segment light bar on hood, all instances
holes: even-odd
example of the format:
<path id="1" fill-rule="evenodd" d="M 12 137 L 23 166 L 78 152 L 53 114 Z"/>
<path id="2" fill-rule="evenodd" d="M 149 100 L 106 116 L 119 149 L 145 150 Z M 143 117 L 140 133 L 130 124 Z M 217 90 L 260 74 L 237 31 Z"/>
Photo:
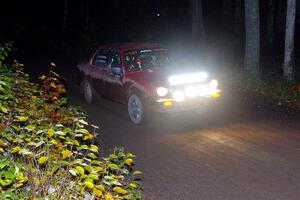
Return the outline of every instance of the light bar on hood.
<path id="1" fill-rule="evenodd" d="M 194 73 L 188 74 L 174 75 L 169 77 L 168 80 L 170 85 L 177 85 L 193 83 L 198 82 L 202 82 L 206 80 L 208 76 L 208 74 L 204 72 L 200 72 L 202 73 Z"/>

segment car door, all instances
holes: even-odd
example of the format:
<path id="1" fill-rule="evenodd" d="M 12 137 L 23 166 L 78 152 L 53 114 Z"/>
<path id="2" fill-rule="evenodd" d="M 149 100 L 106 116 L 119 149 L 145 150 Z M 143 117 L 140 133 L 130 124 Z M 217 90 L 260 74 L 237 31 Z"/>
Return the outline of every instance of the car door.
<path id="1" fill-rule="evenodd" d="M 124 93 L 123 88 L 123 76 L 124 76 L 121 59 L 121 54 L 119 50 L 113 49 L 110 52 L 108 60 L 107 74 L 105 82 L 105 90 L 107 95 L 116 101 L 122 101 Z M 119 68 L 118 72 L 117 74 L 115 68 Z"/>
<path id="2" fill-rule="evenodd" d="M 105 48 L 99 48 L 96 52 L 92 60 L 92 64 L 91 62 L 92 69 L 91 76 L 93 79 L 94 88 L 95 88 L 98 93 L 105 96 L 105 81 L 107 74 L 107 65 L 109 50 Z"/>

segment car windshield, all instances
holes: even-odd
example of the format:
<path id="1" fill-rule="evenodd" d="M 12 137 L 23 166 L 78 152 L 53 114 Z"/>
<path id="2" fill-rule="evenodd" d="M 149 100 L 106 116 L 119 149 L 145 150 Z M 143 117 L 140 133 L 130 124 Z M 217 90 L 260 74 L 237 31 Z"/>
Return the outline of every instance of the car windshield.
<path id="1" fill-rule="evenodd" d="M 139 71 L 154 67 L 158 67 L 160 68 L 168 66 L 173 65 L 172 59 L 171 59 L 169 54 L 168 49 L 162 48 L 155 48 L 153 49 L 142 49 L 132 50 L 124 52 L 125 64 L 126 70 L 131 72 L 134 71 Z"/>

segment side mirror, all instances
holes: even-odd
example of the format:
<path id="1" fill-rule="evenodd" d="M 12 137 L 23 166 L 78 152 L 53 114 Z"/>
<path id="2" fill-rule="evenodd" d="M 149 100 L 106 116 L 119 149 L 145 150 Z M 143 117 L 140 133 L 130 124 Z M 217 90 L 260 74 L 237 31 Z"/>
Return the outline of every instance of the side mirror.
<path id="1" fill-rule="evenodd" d="M 112 66 L 111 70 L 112 70 L 113 75 L 121 75 L 122 73 L 122 68 L 119 66 Z"/>

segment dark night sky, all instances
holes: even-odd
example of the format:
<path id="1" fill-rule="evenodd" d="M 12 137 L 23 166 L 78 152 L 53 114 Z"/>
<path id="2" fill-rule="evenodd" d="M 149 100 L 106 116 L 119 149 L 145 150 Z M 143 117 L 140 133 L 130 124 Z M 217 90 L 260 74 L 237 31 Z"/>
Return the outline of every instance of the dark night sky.
<path id="1" fill-rule="evenodd" d="M 60 59 L 59 56 L 72 57 L 74 61 L 80 57 L 92 46 L 97 44 L 124 41 L 129 42 L 144 41 L 151 42 L 178 43 L 181 48 L 181 44 L 191 42 L 191 17 L 189 5 L 190 0 L 112 0 L 108 1 L 100 0 L 68 0 L 69 4 L 67 26 L 67 31 L 63 33 L 64 0 L 29 0 L 25 1 L 15 0 L 11 0 L 1 5 L 0 16 L 0 41 L 12 40 L 19 49 L 24 58 L 28 58 L 28 55 L 39 55 L 42 60 L 41 52 L 45 55 L 52 55 L 51 58 Z M 243 53 L 244 37 L 243 28 L 239 35 L 229 34 L 222 27 L 222 0 L 202 0 L 203 6 L 204 23 L 207 35 L 205 47 L 205 51 L 209 53 L 209 49 L 214 49 L 219 61 L 221 56 L 226 57 L 231 53 L 242 57 Z M 264 53 L 264 41 L 266 41 L 266 29 L 268 5 L 268 0 L 260 0 L 261 22 L 261 28 L 262 48 Z M 274 56 L 281 61 L 284 37 L 284 24 L 278 24 L 275 30 L 276 34 L 276 50 L 279 56 Z M 275 0 L 283 5 L 276 20 L 281 19 L 281 23 L 284 23 L 285 11 L 285 0 Z M 89 2 L 89 28 L 85 30 L 86 3 Z M 242 23 L 244 23 L 243 13 L 241 13 Z M 235 0 L 232 0 L 234 6 Z M 160 14 L 159 18 L 156 13 Z"/>
<path id="2" fill-rule="evenodd" d="M 189 1 L 183 0 L 174 1 L 160 0 L 135 0 L 125 1 L 119 0 L 109 1 L 105 1 L 89 0 L 90 34 L 99 34 L 99 31 L 103 37 L 103 32 L 107 32 L 107 35 L 111 35 L 113 31 L 118 32 L 122 23 L 129 29 L 159 29 L 164 26 L 168 22 L 169 28 L 188 29 L 190 21 L 189 6 Z M 25 1 L 11 0 L 4 6 L 2 6 L 0 14 L 1 19 L 0 24 L 3 30 L 9 27 L 16 27 L 27 30 L 33 29 L 46 30 L 52 34 L 61 32 L 63 22 L 64 0 Z M 86 1 L 69 1 L 68 26 L 69 32 L 74 33 L 82 32 L 85 20 Z M 216 0 L 211 1 L 204 1 L 205 15 L 208 20 L 217 14 L 219 7 Z M 160 13 L 160 17 L 157 17 L 156 13 Z"/>

